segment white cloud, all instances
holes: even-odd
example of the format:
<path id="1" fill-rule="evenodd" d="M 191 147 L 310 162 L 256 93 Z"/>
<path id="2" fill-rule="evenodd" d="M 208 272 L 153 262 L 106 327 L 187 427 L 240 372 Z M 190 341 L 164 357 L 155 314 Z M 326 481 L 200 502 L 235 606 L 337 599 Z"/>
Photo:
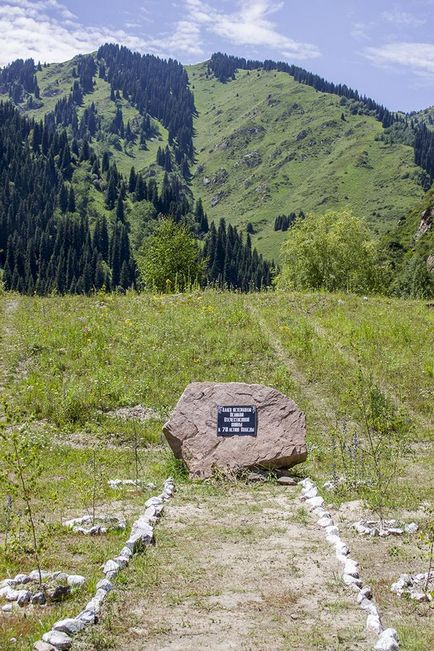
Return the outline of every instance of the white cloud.
<path id="1" fill-rule="evenodd" d="M 185 0 L 189 20 L 192 25 L 204 26 L 206 30 L 219 36 L 226 40 L 238 45 L 265 46 L 276 50 L 286 57 L 294 59 L 306 59 L 321 56 L 318 48 L 312 44 L 297 41 L 286 36 L 278 31 L 275 24 L 269 19 L 270 15 L 280 9 L 282 5 L 270 0 L 240 0 L 237 10 L 230 12 L 225 12 L 212 6 L 201 0 Z"/>
<path id="2" fill-rule="evenodd" d="M 231 43 L 253 46 L 264 46 L 275 50 L 285 57 L 292 59 L 303 59 L 319 57 L 320 53 L 316 46 L 294 40 L 279 32 L 275 24 L 269 17 L 283 6 L 274 0 L 240 0 L 235 11 L 226 12 L 201 0 L 183 0 L 184 16 L 175 22 L 171 32 L 143 36 L 143 27 L 132 24 L 149 18 L 148 11 L 138 12 L 136 22 L 126 15 L 125 29 L 115 29 L 103 26 L 94 27 L 81 24 L 76 16 L 59 0 L 0 0 L 0 39 L 2 44 L 0 52 L 0 65 L 4 65 L 17 58 L 33 57 L 36 61 L 65 61 L 80 53 L 92 52 L 105 42 L 117 42 L 138 51 L 153 53 L 164 57 L 173 56 L 199 59 L 205 55 L 204 41 L 207 34 L 213 34 Z"/>
<path id="3" fill-rule="evenodd" d="M 123 30 L 100 27 L 96 28 L 82 25 L 66 7 L 55 0 L 6 0 L 1 7 L 0 18 L 0 38 L 2 45 L 0 52 L 0 65 L 4 65 L 17 58 L 31 57 L 38 61 L 64 61 L 78 54 L 93 51 L 106 42 L 118 42 L 137 50 L 160 53 L 159 42 L 152 39 L 148 41 Z"/>
<path id="4" fill-rule="evenodd" d="M 405 11 L 401 11 L 397 9 L 392 9 L 382 13 L 382 17 L 387 21 L 401 27 L 418 27 L 426 23 L 426 19 L 420 17 Z"/>
<path id="5" fill-rule="evenodd" d="M 419 42 L 395 42 L 376 47 L 369 47 L 364 50 L 363 55 L 369 60 L 376 65 L 390 69 L 402 69 L 409 68 L 417 75 L 425 77 L 434 77 L 434 44 Z"/>
<path id="6" fill-rule="evenodd" d="M 352 24 L 350 35 L 356 40 L 361 41 L 365 41 L 370 40 L 369 29 L 371 26 L 366 24 L 362 22 L 357 22 Z"/>

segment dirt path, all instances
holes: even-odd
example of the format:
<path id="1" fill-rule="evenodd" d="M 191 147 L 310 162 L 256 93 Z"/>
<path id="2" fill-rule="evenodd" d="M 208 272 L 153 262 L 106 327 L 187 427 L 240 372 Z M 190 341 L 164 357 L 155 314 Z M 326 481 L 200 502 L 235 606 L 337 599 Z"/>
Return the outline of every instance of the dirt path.
<path id="1" fill-rule="evenodd" d="M 316 412 L 321 415 L 321 420 L 323 427 L 325 420 L 334 425 L 336 421 L 336 417 L 335 412 L 332 406 L 318 391 L 318 387 L 314 387 L 304 376 L 297 367 L 295 360 L 289 356 L 285 348 L 279 338 L 262 316 L 258 309 L 246 303 L 246 307 L 259 325 L 262 331 L 267 338 L 270 345 L 278 359 L 284 364 L 300 389 Z"/>
<path id="2" fill-rule="evenodd" d="M 110 640 L 113 649 L 134 651 L 249 650 L 298 651 L 347 649 L 352 651 L 371 648 L 364 637 L 365 615 L 356 605 L 354 594 L 343 586 L 340 576 L 341 568 L 323 535 L 302 507 L 298 499 L 299 488 L 287 488 L 270 484 L 248 486 L 230 484 L 225 487 L 187 486 L 179 491 L 156 530 L 157 546 L 142 557 L 137 557 L 127 573 L 127 585 L 117 587 L 116 597 L 103 617 L 96 640 Z M 88 639 L 81 642 L 77 649 L 102 649 Z"/>

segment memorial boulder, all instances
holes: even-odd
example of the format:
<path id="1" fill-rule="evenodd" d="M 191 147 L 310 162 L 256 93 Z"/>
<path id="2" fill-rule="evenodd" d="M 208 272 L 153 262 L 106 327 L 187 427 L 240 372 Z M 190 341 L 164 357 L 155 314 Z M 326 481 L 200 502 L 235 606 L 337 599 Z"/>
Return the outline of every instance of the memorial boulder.
<path id="1" fill-rule="evenodd" d="M 307 457 L 305 416 L 293 401 L 275 389 L 264 385 L 237 383 L 193 383 L 188 385 L 177 404 L 171 417 L 162 429 L 175 456 L 183 460 L 192 478 L 208 478 L 214 470 L 233 471 L 257 467 L 270 469 L 287 468 L 304 461 Z"/>

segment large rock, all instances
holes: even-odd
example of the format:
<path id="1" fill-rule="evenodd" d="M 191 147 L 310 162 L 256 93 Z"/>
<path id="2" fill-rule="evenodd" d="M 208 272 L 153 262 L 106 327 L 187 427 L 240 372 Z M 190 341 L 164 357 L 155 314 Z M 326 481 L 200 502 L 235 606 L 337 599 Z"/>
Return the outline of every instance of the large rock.
<path id="1" fill-rule="evenodd" d="M 307 455 L 305 440 L 305 417 L 294 402 L 275 389 L 261 385 L 252 385 L 241 383 L 192 383 L 184 391 L 170 419 L 164 426 L 163 431 L 176 457 L 184 461 L 192 478 L 205 478 L 210 476 L 215 468 L 235 471 L 259 466 L 266 468 L 287 468 L 304 461 Z M 257 414 L 257 435 L 238 435 L 217 436 L 217 416 L 218 406 L 256 406 Z"/>

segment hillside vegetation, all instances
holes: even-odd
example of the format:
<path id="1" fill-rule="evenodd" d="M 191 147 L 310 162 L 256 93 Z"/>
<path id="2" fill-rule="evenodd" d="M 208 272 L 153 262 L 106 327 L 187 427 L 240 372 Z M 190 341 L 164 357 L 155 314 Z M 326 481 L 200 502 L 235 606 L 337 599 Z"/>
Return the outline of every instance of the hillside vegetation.
<path id="1" fill-rule="evenodd" d="M 24 649 L 57 619 L 79 610 L 100 574 L 100 564 L 119 546 L 121 533 L 91 540 L 63 531 L 60 520 L 89 512 L 92 502 L 94 449 L 97 456 L 97 509 L 117 509 L 131 523 L 143 500 L 143 494 L 109 489 L 108 478 L 134 478 L 134 447 L 139 440 L 140 477 L 159 484 L 165 474 L 175 473 L 181 492 L 192 500 L 213 488 L 190 486 L 161 442 L 161 426 L 188 382 L 205 380 L 258 382 L 274 386 L 296 400 L 307 416 L 309 460 L 297 468 L 298 474 L 312 476 L 320 485 L 337 473 L 347 478 L 337 494 L 327 494 L 326 499 L 334 503 L 365 497 L 374 508 L 378 495 L 371 491 L 369 461 L 354 462 L 354 431 L 364 434 L 359 403 L 367 387 L 376 387 L 389 428 L 400 426 L 404 458 L 384 499 L 388 514 L 417 521 L 423 534 L 430 522 L 426 504 L 433 500 L 432 471 L 434 368 L 432 344 L 434 313 L 424 302 L 333 295 L 273 293 L 246 296 L 211 292 L 175 296 L 99 295 L 92 297 L 34 298 L 9 295 L 1 296 L 2 396 L 9 404 L 12 420 L 27 428 L 42 450 L 42 472 L 34 486 L 33 509 L 43 538 L 42 561 L 45 569 L 81 572 L 85 561 L 88 580 L 85 591 L 37 616 L 24 617 L 19 613 L 0 622 L 0 647 L 8 649 L 11 636 L 18 638 L 15 649 Z M 401 572 L 425 571 L 427 548 L 421 537 L 401 539 L 352 541 L 363 565 L 363 571 L 387 620 L 397 627 L 405 650 L 431 649 L 434 633 L 428 625 L 429 606 L 411 604 L 390 595 L 389 587 Z M 33 556 L 25 551 L 25 529 L 11 551 L 2 545 L 0 577 L 35 568 Z M 115 418 L 107 412 L 139 403 L 150 410 L 151 418 L 142 423 Z M 122 579 L 125 591 L 139 580 L 156 581 L 156 574 L 146 571 L 146 557 Z M 115 630 L 96 629 L 93 648 L 100 649 L 116 634 Z M 223 492 L 227 499 L 232 490 L 227 484 Z M 1 519 L 4 544 L 5 510 Z M 6 504 L 4 492 L 0 497 L 1 509 Z"/>
<path id="2" fill-rule="evenodd" d="M 410 146 L 384 143 L 379 139 L 384 130 L 380 122 L 366 115 L 353 115 L 337 96 L 320 92 L 297 82 L 286 73 L 271 71 L 237 71 L 235 80 L 224 84 L 208 74 L 206 63 L 187 68 L 198 114 L 195 121 L 197 160 L 193 185 L 195 196 L 202 196 L 209 218 L 216 219 L 223 216 L 236 225 L 252 222 L 257 234 L 254 240 L 260 250 L 270 256 L 276 256 L 285 234 L 273 231 L 275 216 L 292 212 L 321 212 L 338 207 L 351 207 L 355 214 L 366 219 L 374 229 L 382 231 L 405 215 L 423 195 L 420 180 L 422 170 L 413 163 L 414 153 Z"/>
<path id="3" fill-rule="evenodd" d="M 319 91 L 296 80 L 287 73 L 274 70 L 237 70 L 234 79 L 223 83 L 209 73 L 207 63 L 186 67 L 197 114 L 194 123 L 195 166 L 191 189 L 196 199 L 202 197 L 210 220 L 218 221 L 221 217 L 245 230 L 249 221 L 253 226 L 253 238 L 260 251 L 270 259 L 277 258 L 285 234 L 274 230 L 275 217 L 293 212 L 321 212 L 340 207 L 351 208 L 355 214 L 366 219 L 374 230 L 382 232 L 407 214 L 423 194 L 421 183 L 425 173 L 414 163 L 413 147 L 383 137 L 384 127 L 375 117 L 354 110 L 354 105 L 344 97 Z M 135 95 L 129 80 L 129 69 L 138 62 L 132 57 L 124 66 L 124 57 L 130 57 L 126 49 L 115 55 L 105 46 L 98 54 L 98 65 L 104 55 L 111 63 L 107 67 L 88 71 L 85 63 L 88 57 L 77 57 L 68 62 L 50 65 L 35 71 L 38 98 L 31 92 L 18 93 L 15 99 L 20 111 L 39 121 L 55 111 L 59 101 L 68 97 L 73 87 L 79 82 L 84 91 L 76 106 L 78 125 L 89 109 L 96 115 L 96 132 L 78 130 L 78 136 L 88 138 L 96 155 L 101 157 L 106 150 L 126 178 L 132 167 L 157 181 L 160 186 L 165 172 L 156 162 L 158 150 L 171 146 L 173 174 L 179 177 L 187 197 L 192 199 L 183 176 L 189 177 L 167 129 L 156 115 L 168 99 L 159 98 L 158 110 L 147 114 L 143 107 L 148 105 Z M 98 211 L 104 212 L 104 206 L 86 180 L 86 169 L 74 176 L 78 188 L 86 189 Z M 72 110 L 61 112 L 57 111 L 70 137 L 76 137 Z M 144 145 L 142 135 L 142 120 L 148 115 L 150 122 Z M 132 210 L 130 218 L 135 233 L 140 227 L 140 218 Z M 114 128 L 113 124 L 118 110 L 122 113 L 123 129 Z M 0 88 L 5 99 L 15 92 L 9 83 Z M 112 88 L 118 89 L 114 97 Z M 131 131 L 126 135 L 127 124 Z"/>

